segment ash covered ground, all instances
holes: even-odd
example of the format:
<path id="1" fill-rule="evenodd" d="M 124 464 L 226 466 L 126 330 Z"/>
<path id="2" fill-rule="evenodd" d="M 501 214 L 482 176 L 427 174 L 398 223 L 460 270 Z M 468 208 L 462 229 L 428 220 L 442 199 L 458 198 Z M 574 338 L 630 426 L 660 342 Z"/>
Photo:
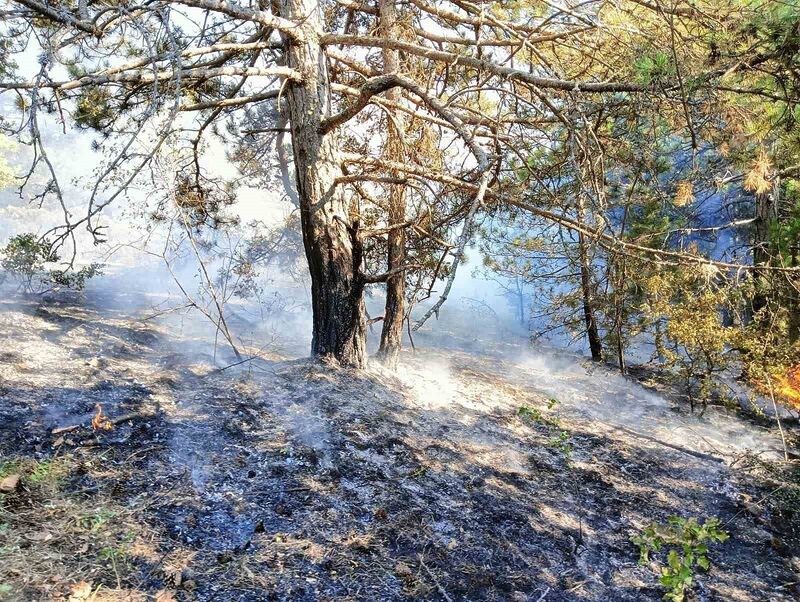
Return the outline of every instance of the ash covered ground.
<path id="1" fill-rule="evenodd" d="M 662 599 L 656 565 L 641 566 L 630 538 L 647 525 L 673 515 L 720 518 L 731 539 L 711 549 L 712 569 L 699 575 L 690 600 L 795 601 L 800 593 L 800 549 L 791 502 L 797 486 L 782 478 L 781 442 L 773 426 L 714 407 L 700 418 L 681 404 L 598 366 L 588 366 L 565 354 L 533 354 L 513 338 L 489 344 L 478 332 L 433 327 L 416 338 L 417 350 L 405 352 L 397 374 L 377 367 L 357 372 L 261 351 L 260 358 L 221 370 L 236 360 L 173 314 L 145 321 L 148 310 L 131 311 L 129 298 L 97 294 L 67 298 L 7 299 L 0 309 L 2 360 L 0 367 L 0 467 L 23 477 L 18 487 L 0 499 L 0 596 L 12 600 L 373 600 L 633 601 Z M 106 418 L 120 421 L 109 430 L 88 427 L 99 406 Z"/>

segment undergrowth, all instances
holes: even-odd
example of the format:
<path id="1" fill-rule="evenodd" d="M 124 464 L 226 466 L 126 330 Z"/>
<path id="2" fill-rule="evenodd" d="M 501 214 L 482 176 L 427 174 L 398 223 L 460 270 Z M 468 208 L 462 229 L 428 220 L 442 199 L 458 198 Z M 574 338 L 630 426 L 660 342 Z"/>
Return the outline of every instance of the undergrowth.
<path id="1" fill-rule="evenodd" d="M 567 459 L 570 458 L 573 450 L 570 433 L 565 430 L 558 416 L 552 413 L 552 412 L 559 402 L 555 398 L 550 398 L 547 403 L 547 409 L 543 410 L 525 405 L 521 406 L 516 413 L 524 420 L 534 423 L 543 427 L 547 430 L 549 436 L 548 445 L 564 454 Z"/>
<path id="2" fill-rule="evenodd" d="M 149 548 L 145 531 L 126 508 L 113 499 L 99 494 L 87 497 L 79 479 L 87 465 L 66 457 L 47 460 L 37 460 L 29 458 L 11 458 L 0 462 L 0 479 L 19 474 L 20 480 L 16 491 L 0 495 L 0 601 L 67 599 L 79 588 L 89 587 L 96 596 L 98 591 L 135 591 L 126 588 L 126 583 L 135 570 L 135 561 L 154 554 Z M 103 600 L 110 598 L 100 596 L 92 599 Z M 98 464 L 99 470 L 109 470 Z"/>
<path id="3" fill-rule="evenodd" d="M 671 516 L 665 524 L 652 523 L 639 534 L 632 537 L 632 541 L 639 549 L 640 556 L 639 563 L 646 566 L 651 560 L 651 554 L 666 552 L 665 564 L 662 564 L 660 582 L 667 590 L 664 599 L 673 602 L 683 602 L 694 582 L 696 570 L 708 571 L 711 565 L 708 553 L 710 544 L 724 542 L 729 538 L 729 534 L 721 528 L 721 522 L 716 518 L 708 518 L 701 524 L 694 518 L 686 518 Z"/>

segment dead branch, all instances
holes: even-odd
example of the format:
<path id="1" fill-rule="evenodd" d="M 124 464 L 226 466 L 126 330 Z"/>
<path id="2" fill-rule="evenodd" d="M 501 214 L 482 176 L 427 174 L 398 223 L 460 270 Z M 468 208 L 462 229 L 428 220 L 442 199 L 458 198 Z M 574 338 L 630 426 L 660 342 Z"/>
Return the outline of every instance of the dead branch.
<path id="1" fill-rule="evenodd" d="M 139 411 L 121 415 L 115 418 L 108 418 L 108 424 L 115 426 L 122 423 L 139 418 L 145 418 L 154 416 L 153 412 Z M 51 431 L 51 435 L 57 435 L 77 430 L 83 428 L 91 428 L 91 421 L 87 422 L 56 428 Z"/>
<path id="2" fill-rule="evenodd" d="M 421 567 L 431 579 L 439 592 L 442 596 L 447 602 L 452 602 L 452 599 L 447 592 L 440 583 L 435 575 L 427 566 L 424 562 L 422 554 L 418 554 L 418 559 Z"/>

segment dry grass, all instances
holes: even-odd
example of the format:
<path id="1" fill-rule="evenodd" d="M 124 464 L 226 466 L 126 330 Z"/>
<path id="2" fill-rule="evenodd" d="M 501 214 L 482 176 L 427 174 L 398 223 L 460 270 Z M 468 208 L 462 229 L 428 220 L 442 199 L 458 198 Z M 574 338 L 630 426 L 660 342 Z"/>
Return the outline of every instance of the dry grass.
<path id="1" fill-rule="evenodd" d="M 41 461 L 26 458 L 5 460 L 0 467 L 0 477 L 18 473 L 22 479 L 14 492 L 0 495 L 0 531 L 2 538 L 0 549 L 0 600 L 90 600 L 101 601 L 146 599 L 145 595 L 132 587 L 131 578 L 137 571 L 139 563 L 152 561 L 155 554 L 154 535 L 135 518 L 133 511 L 108 496 L 92 495 L 94 488 L 81 489 L 79 484 L 86 475 L 98 476 L 101 471 L 108 477 L 108 469 L 98 462 L 84 462 L 81 452 Z"/>

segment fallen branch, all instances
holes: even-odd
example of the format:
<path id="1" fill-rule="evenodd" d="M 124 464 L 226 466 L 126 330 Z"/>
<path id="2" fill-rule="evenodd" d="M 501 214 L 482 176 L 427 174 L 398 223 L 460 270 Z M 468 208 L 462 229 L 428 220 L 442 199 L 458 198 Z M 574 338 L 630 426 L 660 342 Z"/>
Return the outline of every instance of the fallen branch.
<path id="1" fill-rule="evenodd" d="M 234 367 L 250 362 L 254 360 L 261 359 L 259 356 L 250 356 L 252 357 L 245 358 L 231 364 L 229 364 L 223 367 L 217 368 L 209 372 L 206 376 L 209 376 L 217 374 Z"/>
<path id="2" fill-rule="evenodd" d="M 124 422 L 139 418 L 148 417 L 152 416 L 152 413 L 146 412 L 132 412 L 112 419 L 108 419 L 108 423 L 114 426 Z M 51 431 L 52 436 L 74 431 L 81 428 L 87 427 L 91 427 L 91 423 L 82 423 L 56 428 Z"/>
<path id="3" fill-rule="evenodd" d="M 607 423 L 603 423 L 611 429 L 624 432 L 632 436 L 646 440 L 698 458 L 701 459 L 724 463 L 724 459 L 718 457 L 714 455 L 693 450 L 652 437 L 635 431 L 623 426 L 615 426 Z"/>
<path id="4" fill-rule="evenodd" d="M 420 565 L 431 579 L 439 592 L 442 596 L 447 602 L 453 602 L 452 598 L 448 594 L 438 580 L 435 575 L 424 563 L 422 554 L 418 554 L 418 558 Z"/>
<path id="5" fill-rule="evenodd" d="M 183 305 L 178 306 L 165 309 L 152 314 L 141 319 L 143 321 L 148 321 L 172 312 L 178 311 L 196 306 L 194 302 L 190 302 Z"/>
<path id="6" fill-rule="evenodd" d="M 546 587 L 545 591 L 542 594 L 536 601 L 537 602 L 542 602 L 546 597 L 550 591 L 550 587 Z M 582 584 L 581 584 L 579 585 L 584 585 Z"/>

